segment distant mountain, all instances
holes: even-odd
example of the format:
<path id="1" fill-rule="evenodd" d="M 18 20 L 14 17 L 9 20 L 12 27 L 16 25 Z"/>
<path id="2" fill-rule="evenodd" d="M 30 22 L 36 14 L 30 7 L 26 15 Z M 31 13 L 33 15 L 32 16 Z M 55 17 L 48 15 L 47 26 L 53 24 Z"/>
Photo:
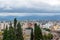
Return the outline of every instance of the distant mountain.
<path id="1" fill-rule="evenodd" d="M 32 8 L 23 7 L 19 8 L 13 8 L 10 10 L 6 9 L 8 10 L 4 10 L 4 8 L 0 8 L 0 13 L 4 12 L 13 13 L 60 13 L 60 10 L 49 10 L 45 8 L 46 9 L 38 9 Z M 48 4 L 48 6 L 49 6 L 49 5 Z"/>
<path id="2" fill-rule="evenodd" d="M 0 16 L 0 21 L 13 21 L 15 17 L 16 18 L 19 20 L 60 20 L 60 15 L 50 16 L 39 16 L 36 15 L 32 16 Z"/>

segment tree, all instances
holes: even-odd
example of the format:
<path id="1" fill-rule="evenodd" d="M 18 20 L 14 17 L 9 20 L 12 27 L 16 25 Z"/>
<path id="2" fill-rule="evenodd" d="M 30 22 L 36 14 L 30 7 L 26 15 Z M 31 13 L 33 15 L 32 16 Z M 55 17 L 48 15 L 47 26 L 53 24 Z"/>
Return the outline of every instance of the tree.
<path id="1" fill-rule="evenodd" d="M 6 29 L 4 31 L 3 36 L 3 40 L 8 40 L 8 27 L 6 25 Z"/>
<path id="2" fill-rule="evenodd" d="M 50 40 L 53 39 L 53 36 L 50 32 L 48 35 L 48 39 Z"/>
<path id="3" fill-rule="evenodd" d="M 34 28 L 34 40 L 43 40 L 43 37 L 41 29 L 42 28 L 38 27 L 40 26 L 35 23 Z"/>
<path id="4" fill-rule="evenodd" d="M 17 19 L 15 17 L 14 19 L 14 28 L 16 28 L 17 23 Z"/>
<path id="5" fill-rule="evenodd" d="M 17 26 L 17 40 L 23 40 L 22 28 L 20 23 L 18 23 Z"/>
<path id="6" fill-rule="evenodd" d="M 15 35 L 16 33 L 16 32 L 17 20 L 18 19 L 14 18 L 14 25 Z"/>
<path id="7" fill-rule="evenodd" d="M 31 40 L 33 40 L 33 29 L 31 28 L 30 27 L 31 31 Z"/>
<path id="8" fill-rule="evenodd" d="M 43 37 L 44 40 L 48 40 L 48 35 L 44 34 Z"/>
<path id="9" fill-rule="evenodd" d="M 53 36 L 51 33 L 46 34 L 48 35 L 44 34 L 43 38 L 44 36 L 44 40 L 50 40 L 54 37 Z"/>
<path id="10" fill-rule="evenodd" d="M 8 30 L 9 35 L 9 37 L 8 35 L 9 40 L 16 40 L 16 36 L 14 31 L 14 27 L 13 29 L 11 22 L 10 24 L 9 31 Z"/>
<path id="11" fill-rule="evenodd" d="M 17 33 L 16 29 L 17 31 L 17 20 L 18 19 L 14 18 L 14 30 L 15 38 L 18 38 L 15 36 L 17 36 L 16 31 Z M 16 39 L 16 40 L 17 40 L 18 39 Z"/>

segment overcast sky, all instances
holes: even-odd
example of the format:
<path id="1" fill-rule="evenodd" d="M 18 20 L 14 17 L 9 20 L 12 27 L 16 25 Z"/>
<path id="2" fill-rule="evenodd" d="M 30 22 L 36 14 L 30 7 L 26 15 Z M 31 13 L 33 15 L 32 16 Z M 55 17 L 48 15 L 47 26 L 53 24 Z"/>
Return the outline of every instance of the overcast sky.
<path id="1" fill-rule="evenodd" d="M 0 0 L 0 12 L 8 12 L 19 13 L 23 12 L 21 13 L 38 13 L 42 12 L 43 14 L 44 12 L 48 13 L 46 12 L 51 13 L 60 13 L 60 0 Z"/>
<path id="2" fill-rule="evenodd" d="M 5 16 L 9 15 L 18 16 L 24 16 L 28 15 L 26 16 L 30 15 L 41 15 L 39 16 L 44 15 L 42 16 L 49 15 L 49 16 L 56 15 L 60 15 L 60 0 L 0 0 L 0 16 Z M 31 13 L 32 13 L 33 14 L 31 14 Z M 38 13 L 39 14 L 37 14 L 37 13 Z"/>

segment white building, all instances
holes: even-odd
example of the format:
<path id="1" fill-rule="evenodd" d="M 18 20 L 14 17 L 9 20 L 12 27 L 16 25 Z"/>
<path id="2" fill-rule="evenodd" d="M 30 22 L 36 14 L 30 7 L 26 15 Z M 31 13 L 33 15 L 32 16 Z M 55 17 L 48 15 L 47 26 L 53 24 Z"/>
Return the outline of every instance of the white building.
<path id="1" fill-rule="evenodd" d="M 49 22 L 44 25 L 42 25 L 42 28 L 49 28 L 53 26 L 54 25 L 53 22 Z"/>

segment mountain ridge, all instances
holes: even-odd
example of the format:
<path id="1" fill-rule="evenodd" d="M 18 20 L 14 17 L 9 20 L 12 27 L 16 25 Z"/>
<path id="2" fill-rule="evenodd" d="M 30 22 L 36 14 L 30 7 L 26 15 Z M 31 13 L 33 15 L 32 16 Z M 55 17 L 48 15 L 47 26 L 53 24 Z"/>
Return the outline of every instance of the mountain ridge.
<path id="1" fill-rule="evenodd" d="M 31 15 L 29 16 L 0 16 L 0 21 L 11 21 L 15 19 L 13 18 L 17 18 L 19 20 L 60 20 L 60 15 L 48 16 L 39 16 L 35 15 Z"/>

